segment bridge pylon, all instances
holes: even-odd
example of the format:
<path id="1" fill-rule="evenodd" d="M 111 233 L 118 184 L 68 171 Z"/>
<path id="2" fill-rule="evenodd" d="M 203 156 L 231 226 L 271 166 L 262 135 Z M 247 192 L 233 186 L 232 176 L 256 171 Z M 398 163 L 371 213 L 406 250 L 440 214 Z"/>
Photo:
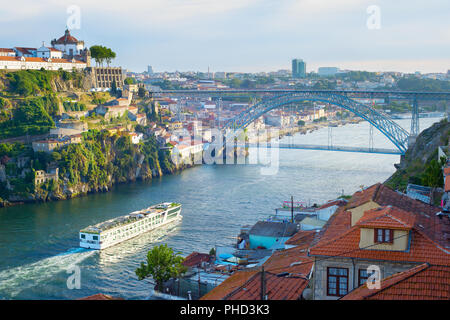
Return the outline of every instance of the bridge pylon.
<path id="1" fill-rule="evenodd" d="M 417 96 L 414 96 L 412 110 L 411 128 L 409 137 L 408 142 L 408 147 L 413 145 L 415 142 L 420 131 L 419 130 L 419 110 Z"/>

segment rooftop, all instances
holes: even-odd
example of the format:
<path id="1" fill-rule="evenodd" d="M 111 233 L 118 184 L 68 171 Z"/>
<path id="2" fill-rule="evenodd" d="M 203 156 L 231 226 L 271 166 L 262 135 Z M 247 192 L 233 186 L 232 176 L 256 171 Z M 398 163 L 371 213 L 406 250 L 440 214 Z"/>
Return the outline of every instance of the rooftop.
<path id="1" fill-rule="evenodd" d="M 359 248 L 360 236 L 360 225 L 356 225 L 346 230 L 340 226 L 336 228 L 332 227 L 333 223 L 332 221 L 328 229 L 324 234 L 329 236 L 322 237 L 320 241 L 310 249 L 310 255 L 315 256 L 328 256 L 380 260 L 385 260 L 403 262 L 410 262 L 429 263 L 443 265 L 450 265 L 450 251 L 436 243 L 423 232 L 423 228 L 414 226 L 408 234 L 411 238 L 408 250 L 404 251 L 378 250 L 374 250 L 370 248 Z M 333 221 L 341 222 L 342 218 L 351 213 L 344 211 L 338 213 Z M 434 223 L 438 223 L 439 218 L 435 217 Z"/>
<path id="2" fill-rule="evenodd" d="M 288 237 L 294 234 L 298 230 L 295 224 L 288 222 L 285 223 L 279 222 L 263 221 L 259 221 L 250 229 L 249 234 L 254 235 L 274 237 Z"/>
<path id="3" fill-rule="evenodd" d="M 450 266 L 432 265 L 425 263 L 403 272 L 397 273 L 387 278 L 381 280 L 381 284 L 380 289 L 369 289 L 366 284 L 352 291 L 340 300 L 450 300 Z"/>

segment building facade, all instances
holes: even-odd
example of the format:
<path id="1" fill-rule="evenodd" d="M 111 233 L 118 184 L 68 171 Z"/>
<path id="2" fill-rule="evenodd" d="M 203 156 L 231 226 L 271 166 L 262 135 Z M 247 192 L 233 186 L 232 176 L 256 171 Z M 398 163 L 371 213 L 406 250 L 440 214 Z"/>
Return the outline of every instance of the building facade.
<path id="1" fill-rule="evenodd" d="M 305 78 L 306 76 L 306 63 L 301 59 L 293 59 L 292 62 L 292 77 L 295 78 Z"/>

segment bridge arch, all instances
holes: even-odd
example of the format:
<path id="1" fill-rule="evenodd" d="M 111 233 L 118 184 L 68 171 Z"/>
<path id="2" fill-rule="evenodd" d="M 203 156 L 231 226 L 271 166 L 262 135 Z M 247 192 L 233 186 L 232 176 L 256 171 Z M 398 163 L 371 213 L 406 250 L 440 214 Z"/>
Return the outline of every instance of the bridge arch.
<path id="1" fill-rule="evenodd" d="M 408 147 L 409 133 L 388 116 L 367 105 L 360 103 L 355 100 L 343 95 L 327 92 L 322 92 L 312 91 L 310 92 L 296 92 L 279 95 L 265 99 L 243 111 L 230 120 L 224 125 L 223 129 L 231 129 L 235 130 L 244 128 L 264 114 L 274 109 L 303 101 L 318 101 L 335 105 L 352 112 L 370 123 L 385 136 L 404 154 Z"/>

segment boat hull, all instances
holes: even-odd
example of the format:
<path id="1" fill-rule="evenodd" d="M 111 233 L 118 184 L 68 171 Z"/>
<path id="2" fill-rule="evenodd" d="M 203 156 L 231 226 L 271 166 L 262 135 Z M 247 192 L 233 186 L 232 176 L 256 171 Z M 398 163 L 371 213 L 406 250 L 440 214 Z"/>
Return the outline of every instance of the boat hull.
<path id="1" fill-rule="evenodd" d="M 80 231 L 80 247 L 88 249 L 102 250 L 133 238 L 145 233 L 159 228 L 174 222 L 178 222 L 182 220 L 181 211 L 181 205 L 176 212 L 170 213 L 169 209 L 161 215 L 160 220 L 156 219 L 156 215 L 151 215 L 147 217 L 125 225 L 103 232 L 95 234 L 88 234 L 90 233 Z"/>

